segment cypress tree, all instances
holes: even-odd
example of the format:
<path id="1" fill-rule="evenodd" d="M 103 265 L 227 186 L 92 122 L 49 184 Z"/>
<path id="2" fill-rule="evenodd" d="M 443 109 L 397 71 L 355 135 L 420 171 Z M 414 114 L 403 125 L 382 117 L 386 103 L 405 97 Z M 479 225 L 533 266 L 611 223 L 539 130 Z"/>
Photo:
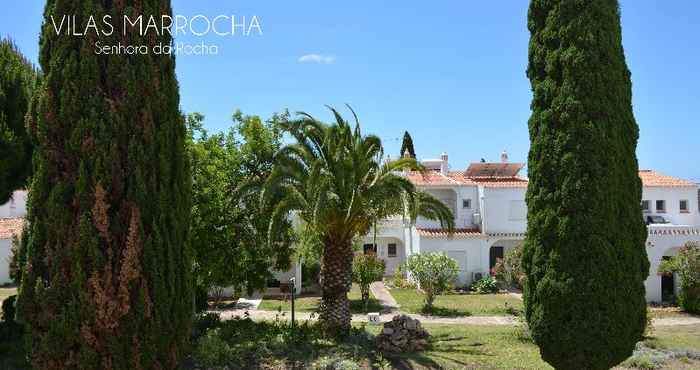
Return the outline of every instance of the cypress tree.
<path id="1" fill-rule="evenodd" d="M 416 158 L 415 151 L 412 139 L 408 131 L 405 131 L 403 138 L 403 140 L 400 154 L 399 158 L 403 157 L 405 152 L 408 151 L 408 152 L 412 158 Z"/>
<path id="2" fill-rule="evenodd" d="M 27 124 L 37 145 L 34 156 L 34 172 L 30 189 L 29 236 L 18 301 L 18 316 L 28 329 L 27 346 L 33 367 L 40 369 L 169 369 L 177 367 L 188 337 L 192 316 L 191 254 L 186 243 L 189 222 L 191 182 L 185 148 L 186 131 L 179 107 L 174 55 L 152 53 L 153 45 L 173 43 L 170 34 L 139 33 L 138 27 L 123 29 L 123 14 L 135 19 L 141 15 L 146 23 L 151 16 L 160 21 L 162 15 L 171 15 L 170 0 L 114 1 L 80 0 L 47 0 L 40 41 L 40 62 L 45 78 L 38 97 L 37 116 Z M 75 16 L 78 29 L 85 26 L 90 15 L 100 22 L 105 14 L 111 16 L 114 32 L 109 36 L 89 31 L 83 36 L 56 34 L 50 16 L 60 22 L 64 15 Z M 94 45 L 98 40 L 103 45 L 145 45 L 151 50 L 146 54 L 97 54 Z"/>
<path id="3" fill-rule="evenodd" d="M 36 82 L 37 74 L 33 66 L 18 50 L 10 39 L 0 39 L 0 204 L 3 204 L 9 200 L 13 191 L 23 187 L 31 169 L 31 161 L 32 145 L 25 126 L 25 116 L 29 109 L 32 91 Z"/>
<path id="4" fill-rule="evenodd" d="M 531 0 L 527 24 L 531 34 L 527 74 L 533 89 L 532 113 L 529 123 L 531 146 L 529 155 L 528 228 L 523 260 L 527 278 L 524 295 L 527 321 L 544 360 L 558 369 L 608 369 L 631 355 L 637 341 L 641 339 L 646 324 L 646 310 L 644 281 L 650 271 L 645 248 L 646 232 L 641 210 L 641 183 L 635 151 L 639 135 L 631 104 L 631 82 L 622 47 L 619 6 L 616 0 Z"/>

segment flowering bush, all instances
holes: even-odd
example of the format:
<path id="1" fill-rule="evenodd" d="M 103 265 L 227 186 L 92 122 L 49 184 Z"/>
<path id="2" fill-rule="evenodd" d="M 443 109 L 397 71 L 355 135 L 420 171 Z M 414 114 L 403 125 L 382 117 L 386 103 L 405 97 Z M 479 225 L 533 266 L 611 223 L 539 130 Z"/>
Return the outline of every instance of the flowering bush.
<path id="1" fill-rule="evenodd" d="M 405 265 L 406 270 L 409 272 L 410 276 L 418 282 L 418 287 L 425 292 L 425 307 L 427 311 L 431 311 L 435 296 L 439 295 L 450 289 L 457 277 L 459 268 L 457 261 L 449 257 L 443 253 L 428 253 L 426 254 L 417 254 L 410 256 Z"/>

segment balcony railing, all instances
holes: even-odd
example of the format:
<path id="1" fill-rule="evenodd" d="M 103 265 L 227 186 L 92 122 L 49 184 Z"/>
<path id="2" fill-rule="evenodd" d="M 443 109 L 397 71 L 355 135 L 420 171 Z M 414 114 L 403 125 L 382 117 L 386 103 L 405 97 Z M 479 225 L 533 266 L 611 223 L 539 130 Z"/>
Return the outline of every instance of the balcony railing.
<path id="1" fill-rule="evenodd" d="M 648 235 L 660 236 L 664 235 L 673 236 L 700 236 L 700 226 L 688 225 L 680 225 L 658 224 L 648 225 Z"/>

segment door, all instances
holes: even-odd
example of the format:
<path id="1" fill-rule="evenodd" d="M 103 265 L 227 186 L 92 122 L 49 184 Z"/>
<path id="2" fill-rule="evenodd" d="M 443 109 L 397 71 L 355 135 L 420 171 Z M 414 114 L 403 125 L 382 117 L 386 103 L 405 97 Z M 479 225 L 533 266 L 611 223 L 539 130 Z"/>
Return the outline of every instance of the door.
<path id="1" fill-rule="evenodd" d="M 490 248 L 489 269 L 490 270 L 492 270 L 495 266 L 498 260 L 503 260 L 504 256 L 504 247 L 500 246 L 494 246 Z"/>
<path id="2" fill-rule="evenodd" d="M 665 274 L 661 276 L 661 290 L 662 302 L 675 302 L 675 274 Z M 668 260 L 672 257 L 667 256 L 663 256 L 663 260 Z"/>
<path id="3" fill-rule="evenodd" d="M 448 251 L 447 256 L 456 260 L 459 267 L 458 280 L 457 285 L 463 285 L 467 284 L 470 278 L 467 271 L 467 255 L 466 251 Z"/>
<path id="4" fill-rule="evenodd" d="M 374 244 L 364 244 L 363 249 L 364 254 L 366 255 L 372 253 L 376 255 L 377 253 L 377 246 Z"/>

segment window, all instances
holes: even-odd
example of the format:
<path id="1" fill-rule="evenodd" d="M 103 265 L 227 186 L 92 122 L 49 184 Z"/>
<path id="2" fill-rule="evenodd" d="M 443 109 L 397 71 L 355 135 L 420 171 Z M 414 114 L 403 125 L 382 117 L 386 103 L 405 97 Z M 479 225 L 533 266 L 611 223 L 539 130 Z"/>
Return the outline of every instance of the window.
<path id="1" fill-rule="evenodd" d="M 665 200 L 657 200 L 656 203 L 656 211 L 660 213 L 665 213 L 666 209 L 665 204 Z"/>
<path id="2" fill-rule="evenodd" d="M 527 216 L 527 209 L 526 204 L 524 200 L 514 200 L 510 201 L 509 208 L 509 218 L 508 216 L 509 221 L 522 221 L 526 220 Z"/>
<path id="3" fill-rule="evenodd" d="M 375 254 L 377 253 L 377 249 L 375 244 L 364 244 L 363 249 L 365 255 L 370 254 Z"/>
<path id="4" fill-rule="evenodd" d="M 689 213 L 688 200 L 680 200 L 680 212 L 683 213 Z"/>
<path id="5" fill-rule="evenodd" d="M 467 209 L 471 209 L 471 199 L 463 199 L 463 208 Z"/>
<path id="6" fill-rule="evenodd" d="M 396 257 L 397 255 L 397 245 L 393 243 L 389 243 L 391 244 L 388 244 L 388 257 Z"/>
<path id="7" fill-rule="evenodd" d="M 648 200 L 643 200 L 641 203 L 641 207 L 643 212 L 645 213 L 649 213 L 651 211 L 650 208 L 650 201 Z"/>

